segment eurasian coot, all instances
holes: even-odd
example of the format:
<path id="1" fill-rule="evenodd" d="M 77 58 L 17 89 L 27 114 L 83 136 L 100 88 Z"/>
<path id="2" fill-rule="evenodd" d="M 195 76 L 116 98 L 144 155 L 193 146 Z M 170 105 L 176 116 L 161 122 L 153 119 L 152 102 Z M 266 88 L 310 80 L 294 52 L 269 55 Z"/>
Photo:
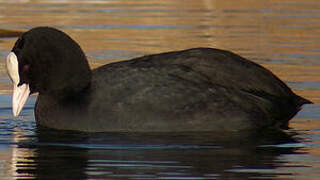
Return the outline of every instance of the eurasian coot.
<path id="1" fill-rule="evenodd" d="M 229 51 L 209 48 L 197 48 L 145 56 L 102 66 L 91 71 L 86 56 L 77 43 L 64 33 L 56 29 L 48 27 L 37 27 L 23 34 L 17 41 L 7 58 L 7 69 L 14 86 L 13 97 L 13 113 L 16 117 L 20 112 L 29 95 L 33 93 L 39 93 L 35 107 L 35 117 L 38 125 L 55 129 L 94 132 L 168 132 L 205 131 L 217 132 L 226 131 L 240 131 L 255 130 L 268 127 L 281 128 L 287 128 L 288 122 L 300 109 L 302 105 L 311 102 L 293 93 L 289 87 L 268 70 L 259 65 Z"/>

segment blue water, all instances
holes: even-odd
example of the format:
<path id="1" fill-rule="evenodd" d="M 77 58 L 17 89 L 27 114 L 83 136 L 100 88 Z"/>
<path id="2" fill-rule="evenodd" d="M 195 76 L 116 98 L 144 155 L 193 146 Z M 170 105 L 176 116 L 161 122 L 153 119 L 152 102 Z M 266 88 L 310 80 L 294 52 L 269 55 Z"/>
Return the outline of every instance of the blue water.
<path id="1" fill-rule="evenodd" d="M 247 1 L 243 0 L 230 2 L 205 0 L 193 1 L 178 0 L 100 1 L 0 1 L 0 34 L 2 29 L 24 31 L 36 26 L 53 26 L 61 29 L 71 35 L 81 46 L 87 55 L 92 67 L 108 63 L 153 53 L 196 47 L 213 47 L 231 50 L 265 66 L 270 69 L 282 79 L 297 93 L 311 100 L 316 104 L 305 106 L 290 123 L 291 130 L 282 132 L 274 131 L 220 134 L 210 133 L 191 133 L 179 134 L 173 133 L 151 134 L 123 133 L 96 133 L 92 134 L 44 129 L 36 126 L 33 110 L 36 96 L 30 97 L 20 117 L 14 118 L 11 112 L 11 85 L 4 68 L 4 61 L 0 61 L 0 179 L 140 179 L 182 180 L 192 179 L 320 179 L 320 107 L 319 60 L 320 56 L 319 29 L 319 2 L 310 0 L 276 1 Z M 17 37 L 1 37 L 0 42 L 0 59 L 5 59 Z"/>

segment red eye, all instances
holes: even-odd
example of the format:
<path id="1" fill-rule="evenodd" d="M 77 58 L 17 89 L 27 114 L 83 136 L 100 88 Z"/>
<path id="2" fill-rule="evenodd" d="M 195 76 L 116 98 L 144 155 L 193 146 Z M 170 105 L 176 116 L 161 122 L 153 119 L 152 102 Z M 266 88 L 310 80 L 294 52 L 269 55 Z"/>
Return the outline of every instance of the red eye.
<path id="1" fill-rule="evenodd" d="M 23 68 L 23 72 L 28 72 L 30 67 L 29 65 L 24 65 Z"/>

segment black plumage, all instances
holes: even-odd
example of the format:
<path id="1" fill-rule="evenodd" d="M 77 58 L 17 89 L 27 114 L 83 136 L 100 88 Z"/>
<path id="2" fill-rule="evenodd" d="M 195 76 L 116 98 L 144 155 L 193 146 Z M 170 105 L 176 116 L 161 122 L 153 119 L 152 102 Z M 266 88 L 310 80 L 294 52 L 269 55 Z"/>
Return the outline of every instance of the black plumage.
<path id="1" fill-rule="evenodd" d="M 302 105 L 311 102 L 299 96 L 295 95 L 289 87 L 268 70 L 259 65 L 231 52 L 212 48 L 197 48 L 146 56 L 126 61 L 108 64 L 97 68 L 91 71 L 86 58 L 79 45 L 63 32 L 50 27 L 37 27 L 23 34 L 16 43 L 12 51 L 17 55 L 19 64 L 20 84 L 28 83 L 32 92 L 40 92 L 35 107 L 35 114 L 38 125 L 58 129 L 94 132 L 175 132 L 198 131 L 237 131 L 257 129 L 272 127 L 279 128 L 287 128 L 288 122 L 300 109 Z M 25 65 L 29 65 L 28 71 L 23 71 Z"/>

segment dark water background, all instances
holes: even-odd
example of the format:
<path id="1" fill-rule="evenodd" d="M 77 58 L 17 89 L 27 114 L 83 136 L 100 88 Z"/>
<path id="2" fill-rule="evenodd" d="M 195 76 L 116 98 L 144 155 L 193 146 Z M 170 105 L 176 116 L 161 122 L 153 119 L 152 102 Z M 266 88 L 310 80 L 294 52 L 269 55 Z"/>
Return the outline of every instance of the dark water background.
<path id="1" fill-rule="evenodd" d="M 0 1 L 0 74 L 0 179 L 173 179 L 320 179 L 320 109 L 318 104 L 320 100 L 320 60 L 320 1 L 313 0 L 263 0 L 259 1 L 241 0 L 237 1 L 193 0 L 138 0 L 134 1 L 122 0 L 91 1 L 41 0 Z M 269 132 L 230 134 L 198 133 L 188 134 L 93 134 L 62 132 L 36 128 L 33 111 L 36 96 L 30 99 L 22 112 L 22 116 L 14 119 L 11 114 L 11 86 L 4 68 L 4 60 L 16 40 L 16 35 L 35 26 L 54 26 L 66 32 L 80 44 L 86 53 L 93 68 L 108 63 L 153 53 L 197 47 L 213 47 L 231 50 L 270 69 L 288 84 L 296 93 L 312 100 L 315 104 L 306 106 L 291 122 L 291 130 L 284 132 Z"/>

